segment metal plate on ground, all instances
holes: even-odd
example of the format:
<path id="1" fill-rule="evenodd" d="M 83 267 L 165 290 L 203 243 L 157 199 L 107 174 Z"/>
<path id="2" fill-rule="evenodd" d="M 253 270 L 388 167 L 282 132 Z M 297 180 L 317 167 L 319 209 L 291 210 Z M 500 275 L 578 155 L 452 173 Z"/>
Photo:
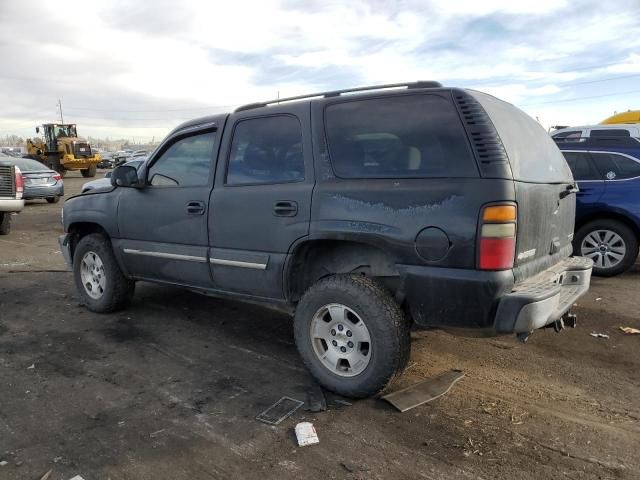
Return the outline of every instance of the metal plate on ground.
<path id="1" fill-rule="evenodd" d="M 292 414 L 304 404 L 304 402 L 288 397 L 283 397 L 255 418 L 264 423 L 272 425 L 277 425 L 285 419 L 292 415 Z"/>
<path id="2" fill-rule="evenodd" d="M 447 393 L 457 381 L 464 377 L 464 373 L 459 370 L 452 370 L 438 375 L 398 391 L 390 393 L 381 397 L 392 405 L 401 412 L 405 412 L 413 408 L 433 400 Z"/>

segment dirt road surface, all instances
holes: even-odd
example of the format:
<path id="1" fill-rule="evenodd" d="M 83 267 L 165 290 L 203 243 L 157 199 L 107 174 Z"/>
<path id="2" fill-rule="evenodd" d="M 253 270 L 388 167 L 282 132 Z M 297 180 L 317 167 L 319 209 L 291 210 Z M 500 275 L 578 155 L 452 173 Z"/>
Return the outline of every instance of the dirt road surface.
<path id="1" fill-rule="evenodd" d="M 490 339 L 463 338 L 436 331 L 413 332 L 409 369 L 393 388 L 399 388 L 454 367 L 467 374 L 447 395 L 401 415 L 380 399 L 369 399 L 345 405 L 328 395 L 329 410 L 315 414 L 301 410 L 276 427 L 259 423 L 254 417 L 284 395 L 305 401 L 305 392 L 313 383 L 296 354 L 289 317 L 256 307 L 210 298 L 176 289 L 139 283 L 133 305 L 125 311 L 108 315 L 93 314 L 81 306 L 57 246 L 62 202 L 53 206 L 31 201 L 15 220 L 12 235 L 0 238 L 0 448 L 0 479 L 39 479 L 51 469 L 51 480 L 67 479 L 79 474 L 85 479 L 137 480 L 156 479 L 414 479 L 640 479 L 640 336 L 624 336 L 618 326 L 639 327 L 640 267 L 613 279 L 593 279 L 591 291 L 577 305 L 578 328 L 557 334 L 550 330 L 535 333 L 525 346 L 510 336 Z M 315 423 L 321 444 L 299 449 L 292 428 L 303 419 Z M 65 179 L 67 196 L 78 191 L 84 179 L 73 174 Z M 590 337 L 591 331 L 609 334 L 609 340 Z"/>

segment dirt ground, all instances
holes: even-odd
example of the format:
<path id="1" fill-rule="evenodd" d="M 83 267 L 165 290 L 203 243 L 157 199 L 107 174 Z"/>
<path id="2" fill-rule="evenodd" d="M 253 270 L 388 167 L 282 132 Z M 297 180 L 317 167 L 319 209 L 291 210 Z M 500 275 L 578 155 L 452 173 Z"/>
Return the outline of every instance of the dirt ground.
<path id="1" fill-rule="evenodd" d="M 295 349 L 290 319 L 278 313 L 228 301 L 222 301 L 171 288 L 139 284 L 132 307 L 118 314 L 96 315 L 81 307 L 57 246 L 61 206 L 31 201 L 15 220 L 13 233 L 0 239 L 0 463 L 0 479 L 39 479 L 51 469 L 51 480 L 82 476 L 85 480 L 328 478 L 365 479 L 557 479 L 640 479 L 640 336 L 624 336 L 618 326 L 640 327 L 638 300 L 640 293 L 640 266 L 617 278 L 593 280 L 591 291 L 577 305 L 578 328 L 557 334 L 552 331 L 536 332 L 524 346 L 511 337 L 487 339 L 464 338 L 437 331 L 413 332 L 409 367 L 394 389 L 452 368 L 462 369 L 466 375 L 447 395 L 401 415 L 379 398 L 343 404 L 328 395 L 329 410 L 315 414 L 301 410 L 275 428 L 256 421 L 255 416 L 284 395 L 303 400 L 313 381 L 302 367 Z M 297 448 L 292 427 L 302 419 L 315 423 L 321 444 Z M 74 174 L 65 179 L 67 196 L 78 191 L 85 179 Z M 610 335 L 609 340 L 590 337 L 592 331 Z"/>

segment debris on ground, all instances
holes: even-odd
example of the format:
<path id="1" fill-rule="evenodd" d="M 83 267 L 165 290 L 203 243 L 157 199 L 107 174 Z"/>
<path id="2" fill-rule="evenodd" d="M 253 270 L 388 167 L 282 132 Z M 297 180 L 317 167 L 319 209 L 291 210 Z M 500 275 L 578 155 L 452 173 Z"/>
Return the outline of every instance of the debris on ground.
<path id="1" fill-rule="evenodd" d="M 631 327 L 624 327 L 620 326 L 619 329 L 624 332 L 625 335 L 633 335 L 640 334 L 640 329 L 638 329 Z"/>
<path id="2" fill-rule="evenodd" d="M 51 469 L 45 473 L 40 479 L 41 480 L 47 480 L 49 479 L 51 475 L 53 470 Z"/>
<path id="3" fill-rule="evenodd" d="M 84 478 L 79 475 L 77 475 L 75 476 L 68 480 L 84 480 Z"/>
<path id="4" fill-rule="evenodd" d="M 315 413 L 327 410 L 327 403 L 325 395 L 323 389 L 317 384 L 315 384 L 307 390 L 307 394 L 305 410 L 311 412 Z"/>
<path id="5" fill-rule="evenodd" d="M 255 418 L 258 420 L 271 425 L 277 425 L 290 416 L 304 404 L 304 402 L 288 397 L 283 397 Z"/>
<path id="6" fill-rule="evenodd" d="M 370 468 L 366 465 L 361 463 L 347 462 L 341 462 L 340 464 L 346 471 L 350 473 L 359 472 L 365 472 L 370 471 Z"/>
<path id="7" fill-rule="evenodd" d="M 3 460 L 1 461 L 0 462 L 0 467 L 3 467 L 7 465 L 8 463 L 7 461 Z"/>
<path id="8" fill-rule="evenodd" d="M 309 422 L 302 422 L 297 424 L 295 428 L 295 432 L 298 443 L 301 447 L 320 443 L 317 433 L 313 424 Z"/>
<path id="9" fill-rule="evenodd" d="M 610 338 L 608 334 L 599 333 L 595 332 L 591 332 L 593 333 L 590 333 L 590 336 L 597 338 L 609 339 Z"/>
<path id="10" fill-rule="evenodd" d="M 388 394 L 380 397 L 390 403 L 401 412 L 405 412 L 413 408 L 433 400 L 447 393 L 457 381 L 464 377 L 464 373 L 459 370 L 451 370 L 408 387 Z"/>
<path id="11" fill-rule="evenodd" d="M 594 300 L 597 302 L 601 301 L 603 299 L 600 297 L 598 297 Z"/>
<path id="12" fill-rule="evenodd" d="M 27 368 L 28 370 L 35 369 L 35 364 L 33 364 L 28 367 Z"/>

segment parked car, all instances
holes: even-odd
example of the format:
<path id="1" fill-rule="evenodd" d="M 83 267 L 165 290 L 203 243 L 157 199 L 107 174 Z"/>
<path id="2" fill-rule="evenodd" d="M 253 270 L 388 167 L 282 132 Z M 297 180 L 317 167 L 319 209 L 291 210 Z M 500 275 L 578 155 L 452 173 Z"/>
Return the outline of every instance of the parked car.
<path id="1" fill-rule="evenodd" d="M 115 161 L 110 153 L 106 153 L 102 155 L 102 159 L 97 165 L 98 168 L 103 169 L 111 169 L 115 167 Z"/>
<path id="2" fill-rule="evenodd" d="M 85 193 L 93 190 L 106 188 L 110 189 L 112 187 L 110 178 L 113 172 L 107 172 L 103 178 L 91 181 L 86 183 L 82 185 L 81 189 L 81 193 Z M 145 160 L 144 158 L 139 158 L 141 159 L 132 160 L 123 164 L 131 166 L 137 169 Z"/>
<path id="3" fill-rule="evenodd" d="M 261 303 L 294 314 L 295 341 L 306 367 L 325 388 L 353 397 L 365 397 L 379 392 L 403 369 L 409 357 L 411 326 L 436 327 L 484 335 L 515 334 L 524 342 L 536 328 L 576 326 L 570 308 L 589 288 L 592 260 L 571 256 L 576 190 L 573 177 L 560 151 L 540 124 L 513 106 L 481 92 L 443 87 L 435 81 L 345 90 L 248 105 L 231 112 L 188 121 L 172 131 L 142 167 L 118 166 L 110 177 L 114 189 L 73 197 L 64 205 L 64 231 L 60 244 L 83 303 L 94 312 L 111 312 L 128 305 L 137 280 L 180 286 L 211 295 Z"/>
<path id="4" fill-rule="evenodd" d="M 15 166 L 14 157 L 5 155 L 0 152 L 0 235 L 8 235 L 11 230 L 12 214 L 19 212 L 23 209 L 24 205 L 23 192 L 24 194 L 24 181 L 20 169 Z"/>
<path id="5" fill-rule="evenodd" d="M 576 231 L 573 242 L 575 252 L 594 261 L 594 275 L 611 276 L 625 272 L 634 264 L 639 255 L 640 227 L 640 147 L 632 149 L 614 146 L 607 148 L 587 142 L 559 144 L 579 186 L 576 202 Z"/>
<path id="6" fill-rule="evenodd" d="M 597 143 L 604 146 L 611 145 L 630 148 L 640 148 L 640 124 L 612 124 L 610 125 L 600 125 L 569 127 L 559 129 L 551 133 L 552 138 L 559 144 L 564 143 L 572 143 L 590 141 L 592 145 Z"/>
<path id="7" fill-rule="evenodd" d="M 64 195 L 64 184 L 60 173 L 48 168 L 44 165 L 36 160 L 24 158 L 14 158 L 10 161 L 19 168 L 22 174 L 24 185 L 24 192 L 23 196 L 24 200 L 45 199 L 49 203 L 57 203 L 60 197 Z"/>

